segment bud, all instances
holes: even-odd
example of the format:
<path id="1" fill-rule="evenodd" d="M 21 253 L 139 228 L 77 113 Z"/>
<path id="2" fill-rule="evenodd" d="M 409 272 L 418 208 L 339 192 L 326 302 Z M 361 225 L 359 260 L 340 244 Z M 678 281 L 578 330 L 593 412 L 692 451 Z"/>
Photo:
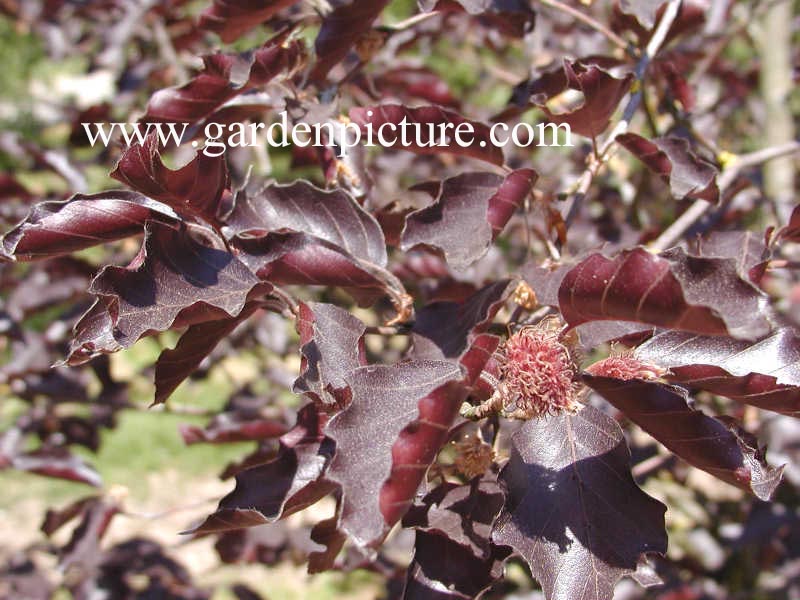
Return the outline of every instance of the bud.
<path id="1" fill-rule="evenodd" d="M 454 462 L 455 468 L 469 480 L 484 473 L 490 468 L 495 457 L 494 452 L 491 446 L 483 441 L 478 435 L 468 435 L 456 444 L 456 456 Z"/>

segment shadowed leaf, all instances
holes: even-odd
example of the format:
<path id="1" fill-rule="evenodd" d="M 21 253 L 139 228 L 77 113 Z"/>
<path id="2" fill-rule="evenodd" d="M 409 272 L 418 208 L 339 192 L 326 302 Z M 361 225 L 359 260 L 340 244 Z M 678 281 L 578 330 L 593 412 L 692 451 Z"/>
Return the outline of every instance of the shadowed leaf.
<path id="1" fill-rule="evenodd" d="M 407 451 L 416 459 L 415 448 L 398 448 L 395 441 L 403 430 L 422 412 L 432 412 L 427 419 L 435 422 L 440 418 L 439 411 L 447 412 L 448 427 L 464 399 L 452 382 L 461 376 L 459 365 L 441 361 L 408 361 L 389 366 L 385 365 L 365 366 L 354 370 L 347 378 L 352 394 L 352 401 L 348 408 L 334 417 L 325 431 L 336 443 L 336 454 L 328 471 L 328 478 L 342 486 L 340 526 L 359 546 L 366 546 L 380 540 L 388 530 L 388 526 L 400 518 L 404 510 L 397 515 L 396 503 L 406 503 L 406 509 L 415 490 L 399 490 L 397 482 L 384 484 L 392 469 L 393 460 L 413 470 L 426 469 L 428 464 L 414 462 L 409 464 L 403 453 Z M 392 516 L 392 520 L 386 518 L 387 512 Z"/>
<path id="2" fill-rule="evenodd" d="M 615 422 L 592 407 L 586 405 L 580 412 L 527 421 L 513 436 L 511 457 L 499 476 L 507 487 L 507 502 L 499 518 L 493 534 L 493 542 L 510 547 L 524 558 L 549 600 L 568 600 L 611 599 L 617 580 L 624 576 L 639 576 L 646 553 L 665 553 L 667 541 L 664 526 L 665 507 L 637 487 L 629 471 L 630 456 L 621 430 Z"/>
<path id="3" fill-rule="evenodd" d="M 415 505 L 403 519 L 403 526 L 416 529 L 414 556 L 407 573 L 404 598 L 411 599 L 457 598 L 466 600 L 475 597 L 503 575 L 502 561 L 507 553 L 491 544 L 491 530 L 505 500 L 504 492 L 494 480 L 477 478 L 467 485 L 444 483 L 425 496 L 421 505 Z"/>
<path id="4" fill-rule="evenodd" d="M 77 323 L 70 361 L 83 361 L 98 352 L 105 352 L 117 345 L 126 348 L 148 333 L 228 317 L 237 317 L 251 296 L 263 295 L 269 291 L 269 285 L 262 282 L 241 262 L 228 252 L 201 244 L 186 231 L 177 230 L 149 221 L 142 251 L 128 268 L 106 266 L 92 282 L 89 291 L 99 296 L 98 303 Z"/>
<path id="5" fill-rule="evenodd" d="M 669 186 L 673 197 L 677 199 L 703 199 L 716 204 L 719 199 L 719 189 L 716 182 L 717 170 L 713 165 L 697 157 L 691 150 L 687 141 L 683 138 L 665 137 L 649 140 L 633 133 L 627 133 L 617 137 L 617 141 L 644 163 L 649 169 L 660 176 Z"/>
<path id="6" fill-rule="evenodd" d="M 306 395 L 321 407 L 344 407 L 350 402 L 350 393 L 346 378 L 354 370 L 366 364 L 365 348 L 363 338 L 366 328 L 363 323 L 346 311 L 330 304 L 316 303 L 311 305 L 303 303 L 300 307 L 297 325 L 300 336 L 302 358 L 301 373 L 294 385 L 294 391 Z"/>
<path id="7" fill-rule="evenodd" d="M 236 529 L 269 523 L 307 507 L 332 491 L 335 487 L 321 478 L 334 450 L 322 431 L 327 419 L 310 403 L 299 411 L 296 425 L 280 438 L 280 449 L 276 458 L 269 462 L 248 468 L 236 474 L 236 488 L 221 500 L 218 509 L 189 533 L 201 534 Z"/>
<path id="8" fill-rule="evenodd" d="M 506 178 L 490 173 L 469 173 L 445 180 L 441 184 L 436 201 L 431 205 L 407 216 L 401 239 L 401 248 L 405 251 L 419 245 L 428 245 L 442 250 L 448 262 L 456 269 L 463 269 L 485 255 L 492 241 L 502 230 L 514 213 L 523 203 L 530 193 L 537 178 L 536 172 L 530 169 L 522 169 L 509 174 Z"/>
<path id="9" fill-rule="evenodd" d="M 738 426 L 732 419 L 713 418 L 688 406 L 688 393 L 682 388 L 649 381 L 635 380 L 626 381 L 583 374 L 584 381 L 629 418 L 677 455 L 690 464 L 709 473 L 730 484 L 746 490 L 763 500 L 768 500 L 781 480 L 782 468 L 773 468 L 766 463 L 763 452 L 758 448 L 756 439 Z"/>
<path id="10" fill-rule="evenodd" d="M 373 23 L 388 4 L 390 0 L 373 0 L 366 2 L 359 0 L 333 0 L 331 4 L 334 10 L 324 17 L 322 25 L 315 41 L 316 61 L 310 76 L 312 80 L 319 81 L 324 80 L 330 70 L 347 55 L 350 49 L 354 47 L 370 30 Z"/>
<path id="11" fill-rule="evenodd" d="M 214 0 L 213 4 L 200 15 L 199 22 L 200 28 L 217 33 L 224 43 L 231 43 L 248 32 L 271 18 L 285 8 L 297 3 L 300 0 Z"/>

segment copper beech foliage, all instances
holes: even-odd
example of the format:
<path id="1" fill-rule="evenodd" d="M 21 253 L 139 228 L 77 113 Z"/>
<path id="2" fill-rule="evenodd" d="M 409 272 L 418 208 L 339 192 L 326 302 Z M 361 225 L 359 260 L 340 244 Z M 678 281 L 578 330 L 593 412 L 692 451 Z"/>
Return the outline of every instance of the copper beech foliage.
<path id="1" fill-rule="evenodd" d="M 733 197 L 750 184 L 745 176 L 722 183 L 720 162 L 692 125 L 692 69 L 726 88 L 716 109 L 727 115 L 746 77 L 732 84 L 730 67 L 704 37 L 704 22 L 726 2 L 676 2 L 535 3 L 519 0 L 420 0 L 409 19 L 392 23 L 385 1 L 212 0 L 193 19 L 179 1 L 146 10 L 146 19 L 164 21 L 173 47 L 202 57 L 202 66 L 184 81 L 145 87 L 149 100 L 130 109 L 144 123 L 187 123 L 183 149 L 165 148 L 154 134 L 129 147 L 102 152 L 120 189 L 37 200 L 9 179 L 2 194 L 21 198 L 23 211 L 2 237 L 2 332 L 12 359 L 0 369 L 0 379 L 28 407 L 0 436 L 0 466 L 102 487 L 101 477 L 72 447 L 98 448 L 101 429 L 113 428 L 118 411 L 130 407 L 127 382 L 112 378 L 108 355 L 171 330 L 178 334 L 174 347 L 162 349 L 153 369 L 156 403 L 164 403 L 186 379 L 204 377 L 221 357 L 234 353 L 268 354 L 300 369 L 287 374 L 266 366 L 261 377 L 295 396 L 289 404 L 242 387 L 204 427 L 182 427 L 185 443 L 256 442 L 252 452 L 224 470 L 235 486 L 205 520 L 186 529 L 195 537 L 213 535 L 222 561 L 275 563 L 301 554 L 311 571 L 369 569 L 386 577 L 389 597 L 420 599 L 498 597 L 518 584 L 503 578 L 510 564 L 524 564 L 548 600 L 610 599 L 623 576 L 655 589 L 651 598 L 698 598 L 696 585 L 667 558 L 666 505 L 643 490 L 652 471 L 631 468 L 650 454 L 670 454 L 763 502 L 779 494 L 783 467 L 768 461 L 752 419 L 751 408 L 800 417 L 800 333 L 778 283 L 794 280 L 791 252 L 800 226 L 797 211 L 781 229 L 746 229 Z M 280 182 L 249 172 L 254 157 L 237 148 L 212 158 L 187 146 L 201 140 L 205 123 L 268 118 L 284 108 L 293 123 L 351 122 L 363 128 L 406 122 L 428 126 L 472 124 L 476 135 L 472 145 L 355 148 L 343 159 L 329 148 L 290 148 L 277 155 L 308 175 Z M 80 523 L 58 555 L 61 568 L 82 567 L 67 587 L 77 597 L 130 597 L 132 576 L 144 577 L 149 597 L 201 598 L 206 593 L 156 544 L 139 538 L 107 549 L 100 539 L 123 504 L 106 493 L 48 513 L 42 530 L 49 536 L 72 519 Z M 502 106 L 482 107 L 440 69 L 415 58 L 443 45 L 479 47 L 494 59 L 475 68 L 475 82 L 498 77 L 513 88 Z M 576 148 L 497 148 L 488 136 L 493 121 L 516 123 L 531 116 L 571 127 Z M 521 421 L 506 418 L 515 402 L 503 378 L 547 359 L 549 342 L 570 365 L 558 404 L 541 377 Z M 686 206 L 704 200 L 716 211 L 666 250 L 647 247 Z M 25 559 L 2 568 L 15 590 L 46 593 L 49 584 Z M 284 519 L 327 498 L 336 508 L 297 539 Z M 506 351 L 505 341 L 523 327 L 544 327 L 557 327 L 538 341 L 536 357 Z M 536 66 L 524 73 L 502 64 L 537 47 Z M 67 18 L 57 9 L 43 2 L 41 19 Z M 97 19 L 96 7 L 70 13 L 73 18 Z M 631 129 L 610 134 L 624 112 Z M 241 585 L 237 597 L 258 597 Z M 653 467 L 679 480 L 662 462 Z M 287 341 L 282 322 L 298 334 Z M 224 44 L 252 45 L 239 53 Z M 173 169 L 176 154 L 191 158 Z"/>

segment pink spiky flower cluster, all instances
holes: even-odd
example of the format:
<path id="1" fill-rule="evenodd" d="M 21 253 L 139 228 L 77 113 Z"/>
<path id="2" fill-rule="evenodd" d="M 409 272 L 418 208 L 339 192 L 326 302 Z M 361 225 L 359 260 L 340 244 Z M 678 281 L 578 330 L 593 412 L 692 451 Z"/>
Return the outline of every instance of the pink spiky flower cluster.
<path id="1" fill-rule="evenodd" d="M 549 414 L 559 414 L 575 407 L 574 397 L 578 386 L 575 382 L 576 368 L 575 362 L 567 346 L 560 341 L 558 329 L 545 325 L 524 327 L 509 337 L 503 348 L 504 363 L 501 372 L 501 381 L 498 387 L 499 394 L 502 399 L 503 411 L 519 418 L 533 418 Z"/>
<path id="2" fill-rule="evenodd" d="M 650 380 L 656 379 L 663 376 L 667 370 L 659 366 L 644 362 L 636 358 L 634 354 L 630 353 L 613 354 L 607 358 L 593 364 L 586 368 L 586 372 L 592 375 L 614 378 L 626 381 L 635 379 Z"/>

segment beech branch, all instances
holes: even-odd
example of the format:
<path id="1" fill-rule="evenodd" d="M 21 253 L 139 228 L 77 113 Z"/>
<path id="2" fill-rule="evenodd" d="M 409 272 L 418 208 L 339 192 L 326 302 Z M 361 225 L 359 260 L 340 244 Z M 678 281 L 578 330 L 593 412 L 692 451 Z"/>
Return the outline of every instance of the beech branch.
<path id="1" fill-rule="evenodd" d="M 800 153 L 800 142 L 795 141 L 783 145 L 767 148 L 743 155 L 737 157 L 723 170 L 717 181 L 721 192 L 727 189 L 744 169 L 764 163 L 777 158 Z M 689 228 L 703 216 L 712 204 L 706 200 L 698 199 L 654 241 L 650 245 L 651 250 L 658 252 L 662 251 L 677 243 Z"/>

